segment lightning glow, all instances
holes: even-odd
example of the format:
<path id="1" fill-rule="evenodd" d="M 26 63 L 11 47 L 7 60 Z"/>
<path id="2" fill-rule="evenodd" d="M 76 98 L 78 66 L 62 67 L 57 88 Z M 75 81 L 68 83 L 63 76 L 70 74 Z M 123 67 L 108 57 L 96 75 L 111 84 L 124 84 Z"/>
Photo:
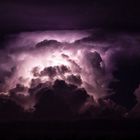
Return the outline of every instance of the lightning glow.
<path id="1" fill-rule="evenodd" d="M 19 101 L 15 101 L 20 105 L 26 110 L 33 108 L 37 101 L 35 94 L 31 96 L 30 89 L 37 87 L 40 83 L 45 84 L 50 87 L 54 84 L 55 80 L 59 79 L 60 80 L 64 80 L 66 83 L 75 85 L 79 88 L 84 88 L 90 96 L 92 96 L 96 102 L 101 98 L 109 95 L 106 94 L 107 90 L 107 73 L 103 72 L 105 68 L 103 64 L 104 62 L 103 58 L 107 60 L 106 56 L 98 49 L 92 48 L 82 45 L 78 45 L 73 42 L 80 38 L 85 37 L 85 34 L 80 36 L 80 34 L 67 34 L 61 35 L 53 33 L 43 34 L 36 35 L 32 34 L 27 34 L 29 40 L 30 37 L 32 43 L 27 42 L 31 45 L 29 48 L 25 47 L 22 49 L 17 48 L 16 51 L 10 52 L 10 51 L 6 54 L 11 58 L 7 66 L 1 65 L 2 69 L 6 70 L 8 68 L 11 74 L 10 78 L 6 76 L 4 78 L 4 82 L 1 86 L 0 94 L 6 96 L 15 93 Z M 51 44 L 46 44 L 49 42 L 50 38 L 56 40 Z M 21 42 L 26 46 L 26 36 Z M 49 41 L 44 41 L 45 38 Z M 17 38 L 18 42 L 21 40 Z M 40 47 L 41 42 L 43 44 Z M 20 101 L 22 97 L 22 102 Z M 40 43 L 38 46 L 37 43 Z M 23 39 L 23 33 L 22 36 Z M 59 35 L 59 40 L 58 38 Z"/>

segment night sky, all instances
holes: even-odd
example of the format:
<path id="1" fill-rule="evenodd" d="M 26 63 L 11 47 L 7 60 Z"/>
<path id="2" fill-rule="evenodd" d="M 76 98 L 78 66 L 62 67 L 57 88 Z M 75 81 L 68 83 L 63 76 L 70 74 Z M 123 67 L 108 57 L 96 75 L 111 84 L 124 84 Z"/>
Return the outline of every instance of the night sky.
<path id="1" fill-rule="evenodd" d="M 90 64 L 94 69 L 97 80 L 103 80 L 104 85 L 110 90 L 106 93 L 102 93 L 106 96 L 98 97 L 98 104 L 97 106 L 91 103 L 94 99 L 92 99 L 89 93 L 89 88 L 87 85 L 82 88 L 78 86 L 83 82 L 81 78 L 72 74 L 68 78 L 56 79 L 50 87 L 37 81 L 37 86 L 35 80 L 31 78 L 32 85 L 27 89 L 31 94 L 31 99 L 35 100 L 34 109 L 26 105 L 28 99 L 16 96 L 16 92 L 27 91 L 26 86 L 19 83 L 14 87 L 8 89 L 9 97 L 0 94 L 0 122 L 5 121 L 39 121 L 58 120 L 62 121 L 75 120 L 84 120 L 105 119 L 112 120 L 133 119 L 139 120 L 140 116 L 140 44 L 140 4 L 138 1 L 130 0 L 103 0 L 82 0 L 84 1 L 76 0 L 67 1 L 61 0 L 25 0 L 21 1 L 15 0 L 0 0 L 0 60 L 1 65 L 0 72 L 0 93 L 3 93 L 3 85 L 8 87 L 10 84 L 5 83 L 4 76 L 11 78 L 13 74 L 20 63 L 13 58 L 16 56 L 18 60 L 22 54 L 27 54 L 26 62 L 30 54 L 38 56 L 45 54 L 41 51 L 46 49 L 49 53 L 53 53 L 53 51 L 59 51 L 66 45 L 70 48 L 69 50 L 75 53 L 78 50 L 86 50 L 86 52 L 94 50 L 93 59 L 88 53 L 82 52 L 82 57 L 90 61 L 90 59 L 95 60 Z M 69 71 L 69 67 L 56 66 L 52 67 L 47 65 L 39 74 L 38 79 L 46 74 L 50 78 L 59 74 L 61 76 Z M 62 56 L 74 66 L 81 66 L 82 59 L 79 63 L 64 53 Z M 48 36 L 52 33 L 46 33 L 46 31 L 55 31 L 56 37 L 49 39 L 44 37 L 44 31 L 46 36 Z M 75 37 L 80 36 L 72 42 L 69 41 L 75 31 L 76 33 Z M 59 38 L 59 32 L 65 36 L 64 41 Z M 105 62 L 106 68 L 101 67 L 101 62 Z M 84 61 L 82 64 L 88 67 L 88 62 Z M 81 35 L 83 31 L 90 35 Z M 2 68 L 5 62 L 7 68 Z M 82 110 L 81 108 L 82 105 L 87 107 Z M 70 47 L 78 45 L 76 49 Z M 32 44 L 36 48 L 30 48 Z M 11 68 L 9 65 L 13 65 L 16 66 Z M 92 85 L 93 80 L 88 82 Z M 48 46 L 47 50 L 44 46 Z M 96 91 L 100 93 L 100 89 Z M 35 75 L 36 71 L 32 73 Z M 80 112 L 84 109 L 83 113 Z M 110 96 L 109 93 L 113 93 Z M 38 33 L 41 37 L 39 38 Z M 42 36 L 43 38 L 39 40 Z"/>
<path id="2" fill-rule="evenodd" d="M 26 1 L 26 0 L 22 1 L 14 0 L 13 1 L 3 0 L 1 3 L 0 7 L 1 13 L 1 25 L 0 29 L 4 32 L 12 31 L 31 30 L 44 30 L 59 29 L 57 30 L 64 29 L 86 29 L 98 27 L 101 28 L 106 28 L 112 30 L 139 30 L 139 26 L 140 22 L 139 17 L 139 3 L 136 1 L 127 1 L 123 0 L 113 1 L 109 0 L 105 1 L 96 0 L 90 1 L 89 0 L 85 1 L 79 1 L 81 0 L 73 1 L 75 0 L 69 1 L 63 1 L 49 0 L 45 1 L 45 0 L 41 1 L 37 0 L 33 1 L 33 0 Z"/>

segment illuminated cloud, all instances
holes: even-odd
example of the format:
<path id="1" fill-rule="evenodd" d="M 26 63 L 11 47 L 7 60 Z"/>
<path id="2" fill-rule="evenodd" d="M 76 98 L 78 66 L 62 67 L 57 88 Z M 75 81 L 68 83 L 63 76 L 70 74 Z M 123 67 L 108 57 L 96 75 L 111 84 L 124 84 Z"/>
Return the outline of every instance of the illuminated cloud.
<path id="1" fill-rule="evenodd" d="M 41 90 L 46 88 L 53 89 L 56 81 L 59 80 L 65 81 L 66 84 L 75 86 L 77 90 L 84 89 L 88 97 L 93 98 L 93 104 L 99 104 L 99 100 L 109 96 L 111 93 L 108 85 L 112 79 L 112 75 L 109 62 L 110 62 L 110 56 L 111 51 L 103 51 L 102 48 L 96 47 L 94 43 L 92 45 L 84 42 L 84 38 L 88 38 L 90 34 L 88 32 L 68 31 L 51 31 L 47 32 L 40 32 L 22 33 L 16 36 L 14 39 L 10 40 L 6 47 L 4 56 L 2 57 L 0 66 L 1 66 L 0 70 L 2 74 L 0 75 L 2 80 L 0 87 L 0 93 L 2 97 L 5 96 L 14 101 L 26 110 L 34 110 L 36 105 L 39 101 L 38 94 Z M 77 40 L 81 40 L 79 44 Z M 76 92 L 73 93 L 77 94 Z"/>

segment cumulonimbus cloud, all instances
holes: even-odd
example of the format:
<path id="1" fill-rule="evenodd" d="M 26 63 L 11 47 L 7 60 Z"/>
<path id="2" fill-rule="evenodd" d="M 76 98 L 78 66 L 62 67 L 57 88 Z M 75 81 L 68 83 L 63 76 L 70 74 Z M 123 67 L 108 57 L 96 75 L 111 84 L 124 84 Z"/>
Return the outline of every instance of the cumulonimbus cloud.
<path id="1" fill-rule="evenodd" d="M 118 53 L 120 54 L 128 49 L 132 50 L 136 49 L 128 46 L 121 47 L 122 41 L 124 36 L 119 39 L 119 43 L 118 45 L 114 39 L 106 40 L 98 40 L 97 36 L 94 40 L 94 31 L 80 31 L 52 31 L 47 32 L 31 32 L 18 34 L 8 42 L 6 47 L 1 51 L 0 60 L 0 96 L 5 97 L 15 102 L 19 105 L 25 110 L 35 109 L 36 104 L 39 102 L 39 93 L 44 89 L 48 89 L 53 90 L 55 84 L 57 80 L 65 81 L 66 85 L 71 85 L 75 86 L 75 91 L 83 89 L 85 90 L 88 97 L 87 98 L 79 110 L 83 110 L 84 107 L 90 104 L 95 104 L 95 106 L 103 99 L 113 94 L 108 85 L 113 79 L 114 81 L 112 73 L 115 68 L 115 64 L 113 58 Z M 92 98 L 92 103 L 87 102 Z M 78 94 L 77 91 L 73 93 Z M 115 47 L 112 46 L 115 45 Z"/>

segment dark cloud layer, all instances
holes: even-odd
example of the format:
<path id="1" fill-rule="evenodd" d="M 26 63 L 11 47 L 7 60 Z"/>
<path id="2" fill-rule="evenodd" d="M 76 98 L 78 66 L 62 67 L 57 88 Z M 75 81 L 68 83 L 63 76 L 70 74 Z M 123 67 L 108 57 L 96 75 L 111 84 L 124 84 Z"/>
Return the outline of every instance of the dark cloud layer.
<path id="1" fill-rule="evenodd" d="M 86 119 L 86 118 L 90 119 L 97 118 L 95 119 L 103 118 L 118 119 L 122 118 L 126 110 L 122 107 L 109 100 L 101 100 L 100 102 L 100 106 L 96 106 L 92 103 L 92 99 L 87 94 L 85 90 L 83 89 L 79 89 L 75 86 L 66 84 L 65 81 L 56 80 L 52 89 L 45 87 L 38 91 L 36 95 L 38 99 L 39 97 L 39 101 L 36 105 L 36 110 L 33 112 L 23 112 L 23 110 L 13 102 L 15 99 L 12 101 L 7 98 L 4 98 L 0 100 L 1 108 L 0 106 L 1 114 L 0 119 L 5 120 L 34 120 L 67 120 L 82 119 Z M 8 116 L 8 113 L 12 112 L 12 116 Z M 23 87 L 16 87 L 19 88 L 18 90 Z M 7 116 L 6 118 L 4 117 Z"/>
<path id="2" fill-rule="evenodd" d="M 84 1 L 77 0 L 79 1 L 70 0 L 66 1 L 62 0 L 58 1 L 54 0 L 50 1 L 37 1 L 39 0 L 33 1 L 34 0 L 26 1 L 20 1 L 20 2 L 16 0 L 11 2 L 8 0 L 2 0 L 1 3 L 0 10 L 1 8 L 1 24 L 0 28 L 3 32 L 16 31 L 26 31 L 45 30 L 52 29 L 50 30 L 71 29 L 86 29 L 99 27 L 117 30 L 125 29 L 138 31 L 139 27 L 139 22 L 140 24 L 139 15 L 139 1 L 134 1 L 136 2 L 123 0 L 114 1 L 110 0 L 104 1 L 96 0 L 92 1 L 88 0 Z"/>

